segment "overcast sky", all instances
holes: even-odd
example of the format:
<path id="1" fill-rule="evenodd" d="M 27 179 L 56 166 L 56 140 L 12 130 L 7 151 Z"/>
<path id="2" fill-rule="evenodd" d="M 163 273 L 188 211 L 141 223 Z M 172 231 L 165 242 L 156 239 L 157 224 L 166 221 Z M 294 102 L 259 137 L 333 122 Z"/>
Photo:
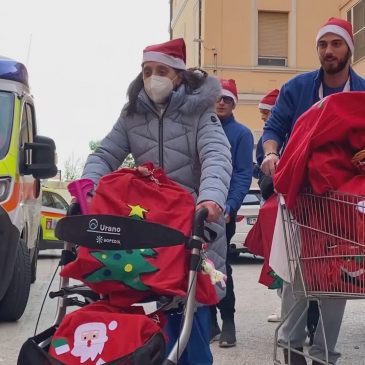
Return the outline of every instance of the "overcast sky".
<path id="1" fill-rule="evenodd" d="M 169 0 L 22 0 L 0 0 L 0 55 L 17 59 L 27 65 L 32 93 L 35 99 L 39 133 L 53 138 L 56 142 L 59 159 L 59 168 L 63 169 L 65 161 L 73 156 L 84 160 L 89 152 L 89 141 L 101 139 L 113 126 L 126 99 L 126 91 L 129 84 L 139 72 L 143 48 L 148 45 L 163 42 L 169 39 Z"/>

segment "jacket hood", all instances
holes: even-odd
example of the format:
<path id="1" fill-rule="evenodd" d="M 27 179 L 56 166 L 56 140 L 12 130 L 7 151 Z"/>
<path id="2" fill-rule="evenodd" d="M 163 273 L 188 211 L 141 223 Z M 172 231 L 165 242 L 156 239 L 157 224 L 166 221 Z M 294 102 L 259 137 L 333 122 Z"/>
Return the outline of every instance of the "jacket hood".
<path id="1" fill-rule="evenodd" d="M 195 90 L 190 94 L 186 94 L 185 99 L 184 105 L 181 106 L 181 111 L 185 113 L 196 112 L 202 112 L 208 108 L 212 107 L 215 108 L 215 104 L 222 91 L 220 83 L 218 78 L 212 76 L 208 76 L 202 86 Z M 185 89 L 184 87 L 179 89 Z"/>
<path id="2" fill-rule="evenodd" d="M 173 110 L 179 109 L 179 111 L 185 114 L 192 113 L 197 113 L 199 114 L 209 108 L 214 108 L 217 99 L 221 93 L 221 87 L 218 78 L 212 76 L 208 76 L 200 87 L 189 93 L 188 88 L 184 83 L 177 90 L 173 92 L 167 108 L 167 112 Z M 154 105 L 147 95 L 143 88 L 140 92 L 138 97 L 137 112 L 142 113 L 146 112 L 146 109 L 151 110 L 155 110 Z"/>

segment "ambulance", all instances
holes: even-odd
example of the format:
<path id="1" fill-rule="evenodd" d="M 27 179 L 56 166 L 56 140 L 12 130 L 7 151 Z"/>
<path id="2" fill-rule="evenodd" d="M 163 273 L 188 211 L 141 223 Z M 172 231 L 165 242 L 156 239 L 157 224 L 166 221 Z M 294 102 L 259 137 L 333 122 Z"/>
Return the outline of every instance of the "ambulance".
<path id="1" fill-rule="evenodd" d="M 41 179 L 53 177 L 57 173 L 55 145 L 54 141 L 50 138 L 38 135 L 35 110 L 32 96 L 29 89 L 27 68 L 22 64 L 14 60 L 0 56 L 0 321 L 15 321 L 21 317 L 25 309 L 29 295 L 31 282 L 35 282 L 37 264 L 41 202 Z"/>

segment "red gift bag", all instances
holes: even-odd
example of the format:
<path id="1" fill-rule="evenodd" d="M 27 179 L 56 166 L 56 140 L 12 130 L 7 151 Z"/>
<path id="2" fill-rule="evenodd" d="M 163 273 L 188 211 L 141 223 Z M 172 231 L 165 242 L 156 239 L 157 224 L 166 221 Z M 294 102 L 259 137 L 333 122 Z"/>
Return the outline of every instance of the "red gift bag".
<path id="1" fill-rule="evenodd" d="M 258 282 L 266 286 L 270 289 L 276 289 L 282 286 L 282 280 L 272 269 L 269 264 L 272 242 L 276 219 L 278 212 L 278 198 L 276 194 L 272 194 L 265 202 L 260 209 L 257 221 L 248 234 L 245 241 L 245 245 L 248 249 L 250 253 L 263 257 L 264 261 Z"/>
<path id="2" fill-rule="evenodd" d="M 111 362 L 111 361 L 123 358 L 128 355 L 133 353 L 136 349 L 140 348 L 155 335 L 162 334 L 162 328 L 165 323 L 164 317 L 159 314 L 155 313 L 152 318 L 142 314 L 136 314 L 122 313 L 116 308 L 109 305 L 105 302 L 101 302 L 92 304 L 67 314 L 53 336 L 49 352 L 51 356 L 68 365 L 97 365 Z"/>
<path id="3" fill-rule="evenodd" d="M 342 219 L 338 219 L 338 224 L 342 227 L 344 231 L 350 231 L 352 232 L 351 236 L 357 243 L 363 247 L 365 247 L 365 174 L 355 176 L 342 185 L 338 190 L 347 194 L 353 194 L 352 201 L 350 201 L 351 205 L 347 204 L 350 208 L 343 212 Z M 346 221 L 351 220 L 353 224 L 350 226 L 343 223 L 344 219 Z M 352 198 L 351 197 L 346 199 L 348 200 Z M 365 252 L 365 249 L 362 250 Z"/>
<path id="4" fill-rule="evenodd" d="M 327 145 L 319 147 L 313 151 L 307 163 L 308 173 L 308 180 L 312 189 L 315 194 L 322 194 L 331 190 L 336 190 L 343 184 L 355 175 L 355 168 L 351 160 L 353 156 L 353 151 L 349 148 L 345 148 L 338 144 L 329 143 Z"/>
<path id="5" fill-rule="evenodd" d="M 186 296 L 187 288 L 188 261 L 190 252 L 183 244 L 178 246 L 164 247 L 153 249 L 117 250 L 108 251 L 87 249 L 82 247 L 78 250 L 77 259 L 63 268 L 61 275 L 74 278 L 82 281 L 96 292 L 108 295 L 111 303 L 122 307 L 126 307 L 153 294 Z M 135 219 L 148 221 L 163 224 L 180 231 L 187 237 L 191 234 L 195 205 L 191 194 L 167 177 L 162 169 L 155 169 L 152 164 L 145 164 L 151 172 L 151 176 L 143 176 L 135 169 L 122 169 L 107 175 L 101 178 L 92 202 L 91 214 L 110 214 L 131 217 Z M 197 299 L 202 303 L 207 304 L 216 303 L 215 289 L 210 283 L 209 278 L 198 273 Z"/>

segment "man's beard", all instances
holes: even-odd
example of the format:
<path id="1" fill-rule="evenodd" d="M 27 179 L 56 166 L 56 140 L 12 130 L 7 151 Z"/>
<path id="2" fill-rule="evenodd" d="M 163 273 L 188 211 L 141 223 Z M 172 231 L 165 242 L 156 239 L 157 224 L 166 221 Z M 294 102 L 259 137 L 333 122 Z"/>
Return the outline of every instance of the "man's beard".
<path id="1" fill-rule="evenodd" d="M 97 355 L 102 353 L 104 346 L 104 342 L 100 343 L 93 343 L 92 346 L 88 347 L 87 345 L 83 343 L 75 344 L 74 348 L 72 349 L 71 354 L 76 357 L 81 357 L 80 361 L 82 363 L 89 359 L 93 361 L 94 361 Z"/>
<path id="2" fill-rule="evenodd" d="M 340 59 L 337 59 L 337 64 L 327 64 L 326 59 L 321 59 L 321 63 L 322 67 L 326 73 L 331 74 L 336 74 L 343 70 L 347 67 L 349 59 L 350 59 L 351 55 L 351 53 L 349 49 L 345 57 Z"/>

